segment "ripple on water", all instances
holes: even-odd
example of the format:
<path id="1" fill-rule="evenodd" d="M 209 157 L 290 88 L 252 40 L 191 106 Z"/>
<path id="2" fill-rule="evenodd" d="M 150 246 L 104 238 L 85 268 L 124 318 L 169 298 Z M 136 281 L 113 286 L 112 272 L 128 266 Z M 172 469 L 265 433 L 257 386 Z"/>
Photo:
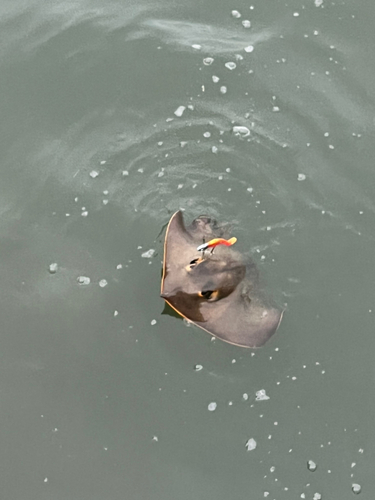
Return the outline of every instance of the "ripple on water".
<path id="1" fill-rule="evenodd" d="M 146 38 L 151 34 L 155 37 L 159 37 L 165 44 L 172 45 L 175 49 L 182 48 L 189 50 L 192 44 L 192 40 L 196 41 L 211 55 L 220 55 L 231 54 L 241 51 L 249 42 L 249 32 L 246 30 L 239 30 L 234 22 L 233 26 L 209 25 L 203 23 L 163 19 L 147 19 L 141 23 L 139 28 L 127 36 L 129 40 L 136 38 Z M 250 41 L 264 42 L 273 38 L 275 35 L 270 29 L 262 30 L 252 37 Z"/>

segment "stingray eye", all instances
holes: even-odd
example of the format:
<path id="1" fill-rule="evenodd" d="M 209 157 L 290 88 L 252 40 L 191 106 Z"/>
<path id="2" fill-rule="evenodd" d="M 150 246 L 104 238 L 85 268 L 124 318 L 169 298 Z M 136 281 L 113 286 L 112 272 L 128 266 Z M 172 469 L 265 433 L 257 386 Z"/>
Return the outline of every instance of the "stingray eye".
<path id="1" fill-rule="evenodd" d="M 201 258 L 197 258 L 193 260 L 184 268 L 188 271 L 188 272 L 195 268 L 203 259 Z"/>
<path id="2" fill-rule="evenodd" d="M 205 291 L 198 292 L 198 295 L 203 298 L 209 302 L 214 302 L 218 300 L 219 300 L 219 291 L 217 290 L 203 290 Z"/>

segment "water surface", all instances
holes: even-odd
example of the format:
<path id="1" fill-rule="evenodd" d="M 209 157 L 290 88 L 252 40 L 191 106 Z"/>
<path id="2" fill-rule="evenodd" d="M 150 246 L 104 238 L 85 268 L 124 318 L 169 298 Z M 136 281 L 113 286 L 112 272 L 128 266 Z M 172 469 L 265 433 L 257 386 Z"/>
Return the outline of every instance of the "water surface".
<path id="1" fill-rule="evenodd" d="M 374 223 L 375 176 L 374 167 L 374 2 L 251 2 L 137 2 L 81 0 L 54 2 L 3 1 L 1 12 L 1 198 L 1 277 L 0 398 L 2 493 L 9 500 L 57 499 L 216 500 L 319 498 L 352 499 L 354 483 L 362 486 L 361 499 L 374 498 L 374 320 L 375 308 Z M 287 308 L 279 333 L 263 348 L 254 352 L 228 345 L 166 313 L 159 295 L 163 230 L 172 213 L 182 207 L 188 221 L 204 212 L 232 225 L 238 251 L 252 254 L 275 300 Z M 257 400 L 256 391 L 265 390 L 269 400 Z M 156 250 L 150 259 L 141 256 L 150 249 Z M 309 470 L 308 461 L 316 463 L 316 471 Z M 247 451 L 250 438 L 257 448 Z"/>

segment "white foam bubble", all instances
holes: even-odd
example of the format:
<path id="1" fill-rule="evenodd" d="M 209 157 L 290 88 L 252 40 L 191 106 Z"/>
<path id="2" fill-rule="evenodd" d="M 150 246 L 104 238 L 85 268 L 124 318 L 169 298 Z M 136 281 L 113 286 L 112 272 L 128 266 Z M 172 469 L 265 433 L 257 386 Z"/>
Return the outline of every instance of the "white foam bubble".
<path id="1" fill-rule="evenodd" d="M 181 106 L 178 107 L 174 112 L 174 113 L 177 117 L 181 117 L 183 114 L 186 108 L 186 107 L 181 105 Z"/>
<path id="2" fill-rule="evenodd" d="M 251 451 L 255 449 L 256 449 L 257 445 L 256 441 L 252 438 L 250 438 L 246 443 L 245 445 L 247 449 L 247 451 Z"/>
<path id="3" fill-rule="evenodd" d="M 234 70 L 236 67 L 236 63 L 231 61 L 225 63 L 225 67 L 230 70 Z"/>

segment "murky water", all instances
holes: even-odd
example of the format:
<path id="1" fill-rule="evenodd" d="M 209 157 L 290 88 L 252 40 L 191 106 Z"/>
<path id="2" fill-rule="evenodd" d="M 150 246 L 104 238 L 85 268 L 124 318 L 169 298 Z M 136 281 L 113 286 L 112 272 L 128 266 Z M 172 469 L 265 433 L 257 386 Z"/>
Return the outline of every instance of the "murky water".
<path id="1" fill-rule="evenodd" d="M 53 2 L 4 0 L 1 5 L 1 199 L 1 282 L 0 407 L 2 494 L 9 500 L 57 499 L 218 500 L 317 498 L 372 498 L 375 490 L 374 385 L 374 320 L 375 104 L 373 52 L 375 4 L 369 0 L 360 2 L 264 2 L 138 2 L 83 0 Z M 239 251 L 251 253 L 276 301 L 287 306 L 278 334 L 261 350 L 251 351 L 229 346 L 168 313 L 159 297 L 163 232 L 172 212 L 183 207 L 188 221 L 204 212 L 231 223 Z"/>

